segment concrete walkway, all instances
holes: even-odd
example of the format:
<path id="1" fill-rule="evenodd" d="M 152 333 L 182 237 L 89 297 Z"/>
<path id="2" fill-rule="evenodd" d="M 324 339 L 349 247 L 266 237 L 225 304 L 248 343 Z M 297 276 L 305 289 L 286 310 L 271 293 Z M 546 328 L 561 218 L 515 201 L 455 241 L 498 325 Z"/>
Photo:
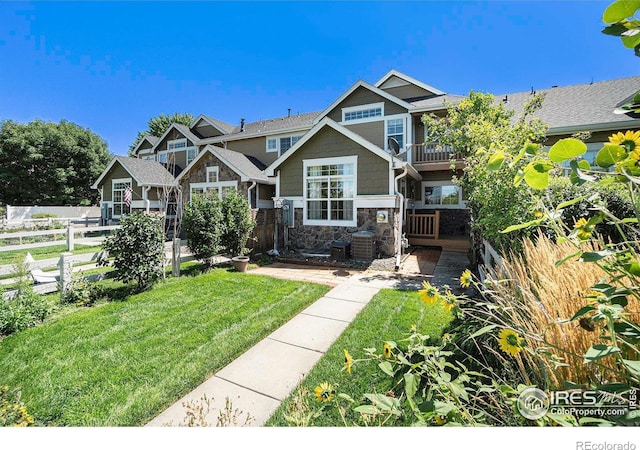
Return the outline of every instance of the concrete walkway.
<path id="1" fill-rule="evenodd" d="M 250 426 L 262 426 L 281 403 L 307 374 L 362 309 L 381 288 L 408 289 L 419 289 L 425 276 L 409 277 L 389 272 L 357 272 L 346 278 L 339 275 L 340 271 L 310 267 L 281 267 L 267 266 L 280 275 L 293 271 L 298 279 L 305 279 L 302 274 L 306 271 L 315 282 L 330 281 L 337 285 L 325 295 L 196 388 L 149 422 L 146 426 L 178 426 L 182 424 L 186 415 L 185 403 L 198 404 L 204 396 L 211 400 L 207 423 L 215 425 L 219 412 L 225 408 L 226 399 L 230 399 L 233 409 L 244 411 L 237 425 L 243 425 L 247 412 L 251 417 Z M 435 267 L 434 276 L 446 281 L 451 275 L 457 278 L 468 263 L 466 256 L 442 252 L 443 269 L 439 270 L 439 264 Z M 322 279 L 312 271 L 327 271 Z M 259 269 L 251 272 L 256 273 L 265 271 Z"/>

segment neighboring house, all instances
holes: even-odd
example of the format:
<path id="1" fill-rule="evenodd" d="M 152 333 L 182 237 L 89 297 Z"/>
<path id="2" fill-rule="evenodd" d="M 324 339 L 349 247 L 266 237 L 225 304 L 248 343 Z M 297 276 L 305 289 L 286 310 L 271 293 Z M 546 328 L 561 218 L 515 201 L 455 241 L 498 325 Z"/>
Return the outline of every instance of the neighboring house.
<path id="1" fill-rule="evenodd" d="M 328 250 L 335 241 L 351 242 L 355 232 L 372 232 L 376 255 L 399 257 L 403 235 L 411 244 L 440 246 L 465 252 L 469 245 L 469 213 L 465 206 L 463 192 L 452 182 L 453 168 L 459 174 L 465 164 L 456 150 L 431 142 L 421 120 L 424 113 L 446 114 L 447 104 L 460 102 L 464 96 L 449 94 L 393 69 L 374 84 L 359 80 L 322 111 L 282 117 L 232 125 L 201 114 L 190 127 L 174 123 L 161 138 L 144 136 L 133 151 L 137 157 L 158 167 L 169 169 L 177 178 L 168 181 L 180 183 L 185 203 L 195 195 L 213 192 L 223 196 L 225 189 L 237 189 L 243 193 L 254 210 L 276 208 L 275 248 Z M 547 145 L 579 131 L 589 131 L 593 134 L 587 142 L 590 160 L 612 132 L 640 129 L 640 120 L 637 115 L 624 113 L 619 107 L 640 91 L 640 76 L 581 85 L 546 89 L 543 107 L 535 115 L 550 125 Z M 112 179 L 126 179 L 125 172 L 107 176 L 113 169 L 113 162 L 93 187 L 101 189 L 103 204 L 112 209 L 112 218 L 123 209 L 112 199 L 120 197 Z M 531 93 L 497 95 L 496 100 L 519 113 Z M 128 170 L 142 170 L 117 157 L 119 170 L 129 171 L 129 178 L 139 179 Z M 152 202 L 148 196 L 138 200 Z"/>

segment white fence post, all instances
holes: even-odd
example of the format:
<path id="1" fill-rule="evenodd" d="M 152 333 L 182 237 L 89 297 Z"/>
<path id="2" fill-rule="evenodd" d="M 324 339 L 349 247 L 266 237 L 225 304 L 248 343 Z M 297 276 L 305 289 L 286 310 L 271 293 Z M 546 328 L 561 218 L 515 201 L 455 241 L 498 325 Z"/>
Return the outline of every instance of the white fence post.
<path id="1" fill-rule="evenodd" d="M 181 258 L 180 254 L 181 250 L 181 240 L 179 237 L 173 239 L 172 254 L 172 276 L 176 277 L 180 277 L 180 264 Z"/>
<path id="2" fill-rule="evenodd" d="M 73 227 L 69 221 L 69 224 L 67 230 L 67 243 L 68 251 L 71 252 L 74 250 L 74 234 Z"/>
<path id="3" fill-rule="evenodd" d="M 66 252 L 65 253 L 61 253 L 59 262 L 60 274 L 60 279 L 61 289 L 63 292 L 67 290 L 71 282 L 72 278 L 72 271 L 73 267 L 72 258 L 73 257 L 72 253 Z"/>

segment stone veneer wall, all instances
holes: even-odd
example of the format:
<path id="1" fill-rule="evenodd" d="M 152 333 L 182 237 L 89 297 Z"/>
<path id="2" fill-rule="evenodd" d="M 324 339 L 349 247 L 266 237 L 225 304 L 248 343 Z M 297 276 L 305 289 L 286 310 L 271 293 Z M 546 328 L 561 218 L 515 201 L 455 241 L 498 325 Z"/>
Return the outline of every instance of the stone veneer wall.
<path id="1" fill-rule="evenodd" d="M 468 236 L 470 232 L 470 211 L 467 209 L 444 209 L 440 211 L 440 235 Z"/>
<path id="2" fill-rule="evenodd" d="M 246 198 L 248 188 L 247 183 L 240 182 L 240 176 L 228 167 L 221 161 L 213 155 L 209 153 L 182 179 L 181 184 L 183 191 L 183 200 L 185 205 L 189 203 L 190 197 L 190 184 L 206 182 L 206 168 L 211 167 L 218 166 L 218 181 L 237 181 L 237 187 L 239 192 Z"/>
<path id="3" fill-rule="evenodd" d="M 303 226 L 303 209 L 297 207 L 294 212 L 294 227 L 287 229 L 287 242 L 290 250 L 306 249 L 321 250 L 330 250 L 332 242 L 337 241 L 351 242 L 353 233 L 360 231 L 370 231 L 375 233 L 376 253 L 380 256 L 393 256 L 395 252 L 395 231 L 399 217 L 394 208 L 362 208 L 357 210 L 357 227 L 325 226 Z M 282 222 L 282 210 L 278 209 L 277 214 L 279 248 L 284 248 L 284 236 Z M 388 210 L 389 223 L 377 223 L 376 216 L 378 211 Z"/>

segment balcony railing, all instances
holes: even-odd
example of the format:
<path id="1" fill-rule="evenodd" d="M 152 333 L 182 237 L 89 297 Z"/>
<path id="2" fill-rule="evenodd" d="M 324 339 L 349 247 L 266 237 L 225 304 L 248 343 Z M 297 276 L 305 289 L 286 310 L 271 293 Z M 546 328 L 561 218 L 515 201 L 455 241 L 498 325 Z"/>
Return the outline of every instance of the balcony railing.
<path id="1" fill-rule="evenodd" d="M 417 237 L 437 239 L 439 238 L 439 232 L 440 212 L 436 211 L 431 214 L 407 214 L 406 233 L 408 237 Z"/>
<path id="2" fill-rule="evenodd" d="M 462 154 L 451 146 L 437 143 L 425 143 L 423 144 L 414 144 L 409 146 L 412 157 L 412 163 L 431 163 L 448 162 L 452 159 L 460 160 L 463 158 Z"/>

